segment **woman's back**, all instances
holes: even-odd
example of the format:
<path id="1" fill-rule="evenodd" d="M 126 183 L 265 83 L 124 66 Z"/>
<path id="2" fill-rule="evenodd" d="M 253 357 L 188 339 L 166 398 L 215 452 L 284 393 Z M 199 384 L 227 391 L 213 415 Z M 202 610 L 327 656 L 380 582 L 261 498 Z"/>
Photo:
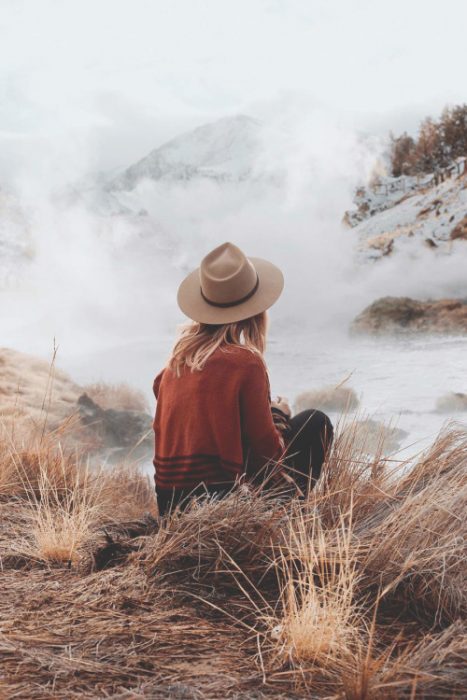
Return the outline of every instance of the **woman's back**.
<path id="1" fill-rule="evenodd" d="M 180 377 L 167 367 L 155 379 L 154 384 L 157 406 L 154 423 L 156 450 L 154 461 L 156 472 L 156 484 L 160 489 L 189 488 L 201 483 L 210 484 L 233 483 L 244 471 L 248 452 L 248 468 L 254 470 L 280 454 L 284 443 L 274 424 L 270 408 L 270 394 L 268 377 L 263 360 L 258 354 L 240 346 L 225 346 L 217 349 L 209 358 L 201 371 L 185 368 Z"/>

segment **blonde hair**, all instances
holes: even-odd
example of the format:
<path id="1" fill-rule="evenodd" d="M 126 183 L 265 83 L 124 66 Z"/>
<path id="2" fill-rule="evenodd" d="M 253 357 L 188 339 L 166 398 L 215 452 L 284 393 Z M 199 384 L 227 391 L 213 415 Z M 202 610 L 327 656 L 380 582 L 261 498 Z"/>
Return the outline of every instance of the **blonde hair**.
<path id="1" fill-rule="evenodd" d="M 215 325 L 193 322 L 183 328 L 181 334 L 174 347 L 167 365 L 177 376 L 181 376 L 182 371 L 187 368 L 191 371 L 201 371 L 209 358 L 219 347 L 226 351 L 231 347 L 242 347 L 262 357 L 266 347 L 267 317 L 266 311 L 238 322 L 219 325 Z"/>

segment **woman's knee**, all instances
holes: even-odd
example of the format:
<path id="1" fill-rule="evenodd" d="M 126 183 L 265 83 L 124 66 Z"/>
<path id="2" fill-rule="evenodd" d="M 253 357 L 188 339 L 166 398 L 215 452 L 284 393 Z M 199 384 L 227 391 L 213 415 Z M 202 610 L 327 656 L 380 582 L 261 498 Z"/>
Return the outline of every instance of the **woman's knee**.
<path id="1" fill-rule="evenodd" d="M 334 432 L 333 426 L 329 417 L 322 411 L 315 409 L 309 409 L 301 412 L 292 418 L 290 422 L 295 435 L 298 435 L 298 442 L 301 444 L 306 443 L 313 447 L 315 451 L 323 450 L 323 458 L 333 442 Z"/>
<path id="2" fill-rule="evenodd" d="M 298 426 L 308 427 L 314 431 L 325 432 L 332 434 L 333 432 L 333 426 L 329 417 L 323 412 L 317 409 L 307 409 L 297 414 L 290 419 L 291 424 L 294 424 Z"/>

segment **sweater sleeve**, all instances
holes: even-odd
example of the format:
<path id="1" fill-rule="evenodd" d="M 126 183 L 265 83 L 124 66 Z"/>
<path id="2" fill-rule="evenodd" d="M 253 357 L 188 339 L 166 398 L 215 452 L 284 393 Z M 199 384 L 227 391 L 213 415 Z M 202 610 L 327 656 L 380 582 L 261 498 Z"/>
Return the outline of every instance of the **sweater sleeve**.
<path id="1" fill-rule="evenodd" d="M 247 447 L 251 450 L 254 463 L 261 467 L 267 460 L 279 458 L 284 448 L 284 442 L 282 436 L 275 426 L 272 415 L 270 401 L 270 390 L 268 377 L 266 369 L 260 362 L 250 364 L 244 374 L 240 392 L 240 404 L 242 420 L 242 431 Z"/>
<path id="2" fill-rule="evenodd" d="M 153 385 L 153 392 L 157 401 L 159 394 L 159 390 L 162 377 L 164 370 L 162 370 L 156 377 L 154 380 Z"/>

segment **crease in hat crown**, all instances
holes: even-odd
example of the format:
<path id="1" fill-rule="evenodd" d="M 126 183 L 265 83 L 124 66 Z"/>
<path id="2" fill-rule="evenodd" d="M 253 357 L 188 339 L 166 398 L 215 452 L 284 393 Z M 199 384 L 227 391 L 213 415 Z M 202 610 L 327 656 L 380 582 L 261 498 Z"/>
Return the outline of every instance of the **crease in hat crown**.
<path id="1" fill-rule="evenodd" d="M 216 248 L 203 258 L 199 270 L 199 277 L 202 296 L 208 303 L 219 304 L 236 304 L 254 294 L 259 283 L 257 271 L 251 262 L 239 248 L 230 242 L 226 242 Z"/>

